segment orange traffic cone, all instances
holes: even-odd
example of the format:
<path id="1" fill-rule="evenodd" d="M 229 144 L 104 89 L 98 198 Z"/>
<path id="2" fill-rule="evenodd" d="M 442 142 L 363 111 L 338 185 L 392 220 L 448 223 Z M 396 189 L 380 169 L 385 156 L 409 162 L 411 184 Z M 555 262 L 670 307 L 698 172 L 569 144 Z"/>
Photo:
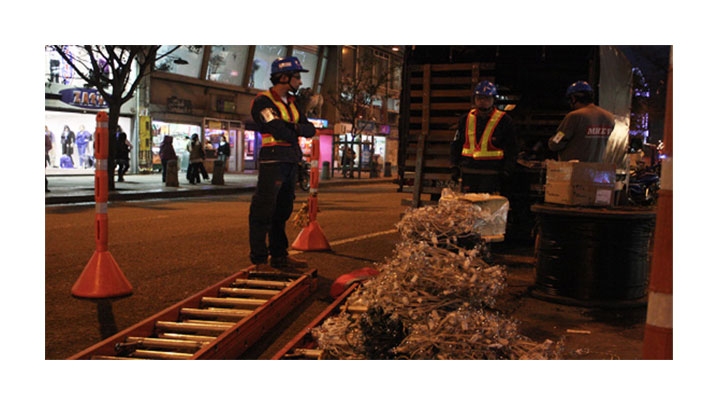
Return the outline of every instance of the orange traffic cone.
<path id="1" fill-rule="evenodd" d="M 308 199 L 308 208 L 309 224 L 301 230 L 291 247 L 296 250 L 309 251 L 316 251 L 331 250 L 330 245 L 326 238 L 322 229 L 316 220 L 318 210 L 317 193 L 319 181 L 319 171 L 318 167 L 319 155 L 319 137 L 315 136 L 312 142 L 312 155 L 310 179 L 310 195 Z"/>
<path id="2" fill-rule="evenodd" d="M 330 245 L 326 238 L 322 229 L 316 221 L 312 221 L 304 228 L 303 228 L 292 245 L 293 249 L 304 251 L 317 251 L 330 250 Z"/>
<path id="3" fill-rule="evenodd" d="M 132 294 L 132 287 L 109 251 L 102 252 L 96 251 L 91 258 L 80 277 L 73 286 L 71 291 L 74 296 L 82 298 L 107 298 L 124 296 Z"/>
<path id="4" fill-rule="evenodd" d="M 108 183 L 107 164 L 109 136 L 108 131 L 108 114 L 102 111 L 97 114 L 97 127 L 95 133 L 95 155 L 97 163 L 95 173 L 96 229 L 96 250 L 80 276 L 73 286 L 71 291 L 72 295 L 82 298 L 110 298 L 128 295 L 132 293 L 132 287 L 120 269 L 117 263 L 108 250 L 108 220 L 107 215 Z"/>

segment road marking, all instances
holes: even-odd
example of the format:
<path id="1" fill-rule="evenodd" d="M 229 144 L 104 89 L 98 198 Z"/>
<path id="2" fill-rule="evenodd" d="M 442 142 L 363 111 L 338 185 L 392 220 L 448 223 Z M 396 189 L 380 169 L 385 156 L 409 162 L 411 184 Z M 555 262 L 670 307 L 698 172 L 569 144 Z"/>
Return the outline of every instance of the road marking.
<path id="1" fill-rule="evenodd" d="M 388 230 L 354 237 L 331 242 L 328 243 L 332 246 L 342 245 L 343 244 L 356 242 L 362 240 L 398 232 L 397 231 L 396 228 L 391 230 Z M 301 251 L 293 250 L 288 253 L 291 254 L 298 254 L 303 252 Z"/>
<path id="2" fill-rule="evenodd" d="M 332 245 L 339 245 L 358 241 L 388 234 L 398 232 L 394 228 L 393 230 L 389 230 L 363 235 L 356 237 L 341 240 L 332 242 L 329 243 Z"/>

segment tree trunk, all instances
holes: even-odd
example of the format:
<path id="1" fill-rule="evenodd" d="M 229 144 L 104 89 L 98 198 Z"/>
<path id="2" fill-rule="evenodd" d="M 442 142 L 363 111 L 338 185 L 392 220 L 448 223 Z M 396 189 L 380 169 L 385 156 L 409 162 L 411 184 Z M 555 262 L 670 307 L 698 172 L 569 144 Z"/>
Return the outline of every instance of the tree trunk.
<path id="1" fill-rule="evenodd" d="M 108 191 L 115 191 L 115 165 L 116 143 L 116 136 L 119 120 L 121 103 L 109 103 L 109 114 L 108 130 L 109 134 L 108 149 L 108 164 L 107 168 L 108 176 Z"/>

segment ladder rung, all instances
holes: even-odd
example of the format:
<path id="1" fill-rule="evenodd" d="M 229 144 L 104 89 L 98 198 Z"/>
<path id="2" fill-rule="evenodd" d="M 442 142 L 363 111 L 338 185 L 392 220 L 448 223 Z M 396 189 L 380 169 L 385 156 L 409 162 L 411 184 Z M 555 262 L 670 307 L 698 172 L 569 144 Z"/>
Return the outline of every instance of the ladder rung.
<path id="1" fill-rule="evenodd" d="M 239 320 L 249 315 L 255 311 L 244 309 L 236 309 L 216 308 L 212 307 L 207 309 L 189 308 L 182 308 L 179 313 L 187 317 L 210 318 L 234 319 Z"/>
<path id="2" fill-rule="evenodd" d="M 139 337 L 127 337 L 125 342 L 137 344 L 139 348 L 155 348 L 198 351 L 206 343 L 184 340 L 161 338 Z"/>
<path id="3" fill-rule="evenodd" d="M 147 350 L 137 350 L 132 353 L 133 357 L 145 359 L 155 359 L 176 360 L 191 359 L 193 356 L 193 354 L 187 353 L 171 352 L 167 352 Z"/>
<path id="4" fill-rule="evenodd" d="M 261 287 L 277 289 L 283 289 L 287 287 L 291 283 L 282 281 L 263 280 L 253 279 L 236 279 L 233 284 L 233 286 L 240 286 Z"/>
<path id="5" fill-rule="evenodd" d="M 195 322 L 180 322 L 158 321 L 155 326 L 163 331 L 184 332 L 191 332 L 203 334 L 210 334 L 217 335 L 221 334 L 231 326 L 217 325 Z"/>
<path id="6" fill-rule="evenodd" d="M 227 296 L 238 297 L 263 298 L 268 299 L 275 295 L 280 291 L 276 290 L 258 289 L 244 288 L 237 288 L 221 287 L 218 294 Z"/>
<path id="7" fill-rule="evenodd" d="M 170 333 L 162 333 L 158 334 L 158 338 L 164 338 L 171 339 L 184 340 L 202 343 L 210 343 L 218 338 L 214 336 L 192 335 L 168 332 Z"/>
<path id="8" fill-rule="evenodd" d="M 230 307 L 238 309 L 254 309 L 266 303 L 268 301 L 262 299 L 242 298 L 238 298 L 226 297 L 222 298 L 216 297 L 204 297 L 201 299 L 201 303 L 206 306 Z"/>

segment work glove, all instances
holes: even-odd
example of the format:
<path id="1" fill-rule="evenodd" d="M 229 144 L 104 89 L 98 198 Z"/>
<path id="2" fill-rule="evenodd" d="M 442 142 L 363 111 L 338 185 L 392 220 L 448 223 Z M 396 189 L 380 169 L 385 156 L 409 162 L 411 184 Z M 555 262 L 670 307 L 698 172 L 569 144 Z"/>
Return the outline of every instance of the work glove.
<path id="1" fill-rule="evenodd" d="M 451 172 L 451 180 L 455 182 L 458 182 L 461 176 L 461 172 L 459 167 L 455 166 L 454 166 L 450 168 Z"/>

